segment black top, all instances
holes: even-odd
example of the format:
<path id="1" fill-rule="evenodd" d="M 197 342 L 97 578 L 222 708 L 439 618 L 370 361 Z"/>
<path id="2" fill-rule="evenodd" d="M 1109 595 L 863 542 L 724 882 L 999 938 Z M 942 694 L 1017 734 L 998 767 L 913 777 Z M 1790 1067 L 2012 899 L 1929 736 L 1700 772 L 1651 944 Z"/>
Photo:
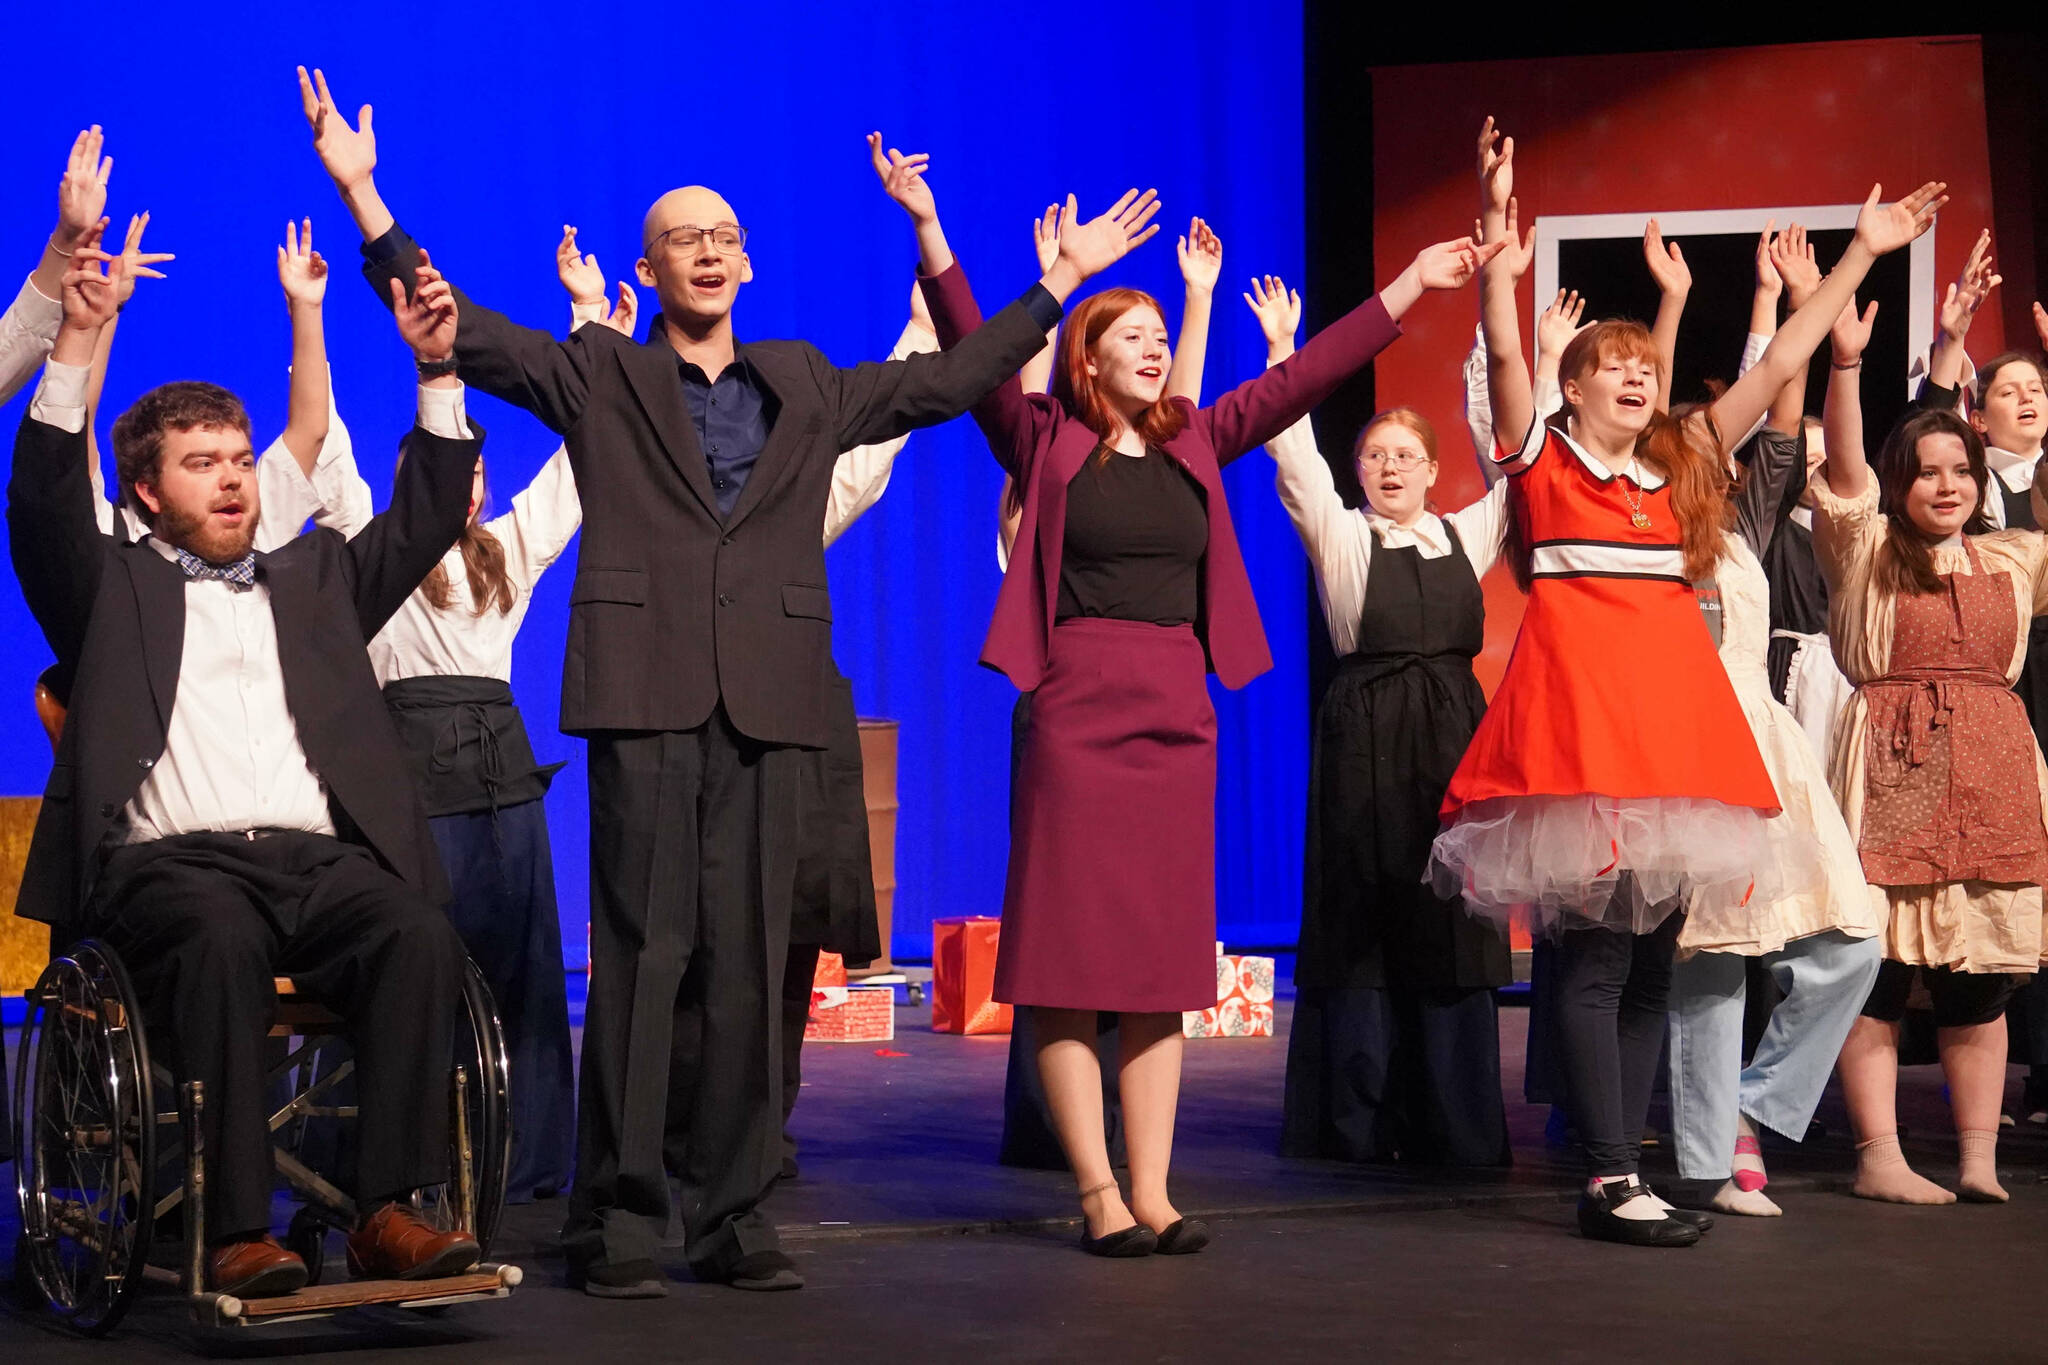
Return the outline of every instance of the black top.
<path id="1" fill-rule="evenodd" d="M 711 475 L 715 498 L 721 518 L 729 518 L 768 438 L 773 416 L 769 399 L 745 358 L 735 358 L 713 382 L 698 365 L 677 357 L 683 389 Z"/>
<path id="2" fill-rule="evenodd" d="M 1207 513 L 1201 488 L 1171 457 L 1152 449 L 1137 458 L 1097 449 L 1068 485 L 1057 620 L 1092 617 L 1175 625 L 1191 624 L 1197 619 L 1200 595 L 1199 567 L 1208 541 Z"/>

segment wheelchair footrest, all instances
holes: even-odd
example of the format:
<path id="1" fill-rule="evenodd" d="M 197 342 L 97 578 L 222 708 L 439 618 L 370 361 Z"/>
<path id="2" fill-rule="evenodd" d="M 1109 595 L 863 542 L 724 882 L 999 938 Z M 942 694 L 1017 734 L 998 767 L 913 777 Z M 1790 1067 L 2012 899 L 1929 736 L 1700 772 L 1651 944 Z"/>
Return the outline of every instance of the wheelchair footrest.
<path id="1" fill-rule="evenodd" d="M 210 1295 L 195 1305 L 203 1318 L 218 1326 L 252 1326 L 325 1315 L 368 1306 L 394 1306 L 404 1308 L 441 1307 L 480 1299 L 505 1297 L 521 1282 L 522 1273 L 517 1266 L 485 1264 L 466 1274 L 421 1280 L 361 1280 L 313 1286 L 290 1295 L 265 1298 L 235 1299 Z"/>

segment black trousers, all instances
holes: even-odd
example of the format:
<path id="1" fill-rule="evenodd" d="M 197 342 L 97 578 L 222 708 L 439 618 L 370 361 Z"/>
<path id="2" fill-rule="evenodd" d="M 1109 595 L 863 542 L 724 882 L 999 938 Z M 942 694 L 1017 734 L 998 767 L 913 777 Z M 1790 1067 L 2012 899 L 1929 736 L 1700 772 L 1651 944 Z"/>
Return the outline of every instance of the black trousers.
<path id="1" fill-rule="evenodd" d="M 1650 934 L 1637 935 L 1601 927 L 1568 928 L 1556 937 L 1553 958 L 1559 1055 L 1565 1086 L 1564 1103 L 1584 1146 L 1590 1175 L 1607 1176 L 1635 1173 L 1639 1164 L 1642 1133 L 1663 1047 L 1674 952 L 1684 915 L 1675 910 Z"/>
<path id="2" fill-rule="evenodd" d="M 1965 973 L 1948 968 L 1917 966 L 1888 959 L 1882 962 L 1861 1014 L 1889 1024 L 1904 1020 L 1916 974 L 1928 989 L 1935 1028 L 1967 1027 L 1991 1023 L 2003 1018 L 2013 997 L 2035 978 L 2030 974 Z"/>
<path id="3" fill-rule="evenodd" d="M 781 991 L 797 844 L 796 750 L 759 745 L 736 732 L 721 706 L 705 725 L 690 731 L 606 735 L 590 740 L 591 975 L 579 1083 L 577 1168 L 563 1239 L 572 1267 L 655 1259 L 669 1217 L 666 1166 L 680 1181 L 687 1259 L 697 1271 L 715 1274 L 749 1253 L 776 1248 L 775 1231 L 759 1207 L 774 1183 L 780 1156 Z"/>
<path id="4" fill-rule="evenodd" d="M 290 832 L 251 841 L 233 835 L 183 835 L 117 849 L 104 871 L 91 915 L 96 933 L 122 957 L 141 1001 L 156 1055 L 180 1078 L 204 1083 L 204 1137 L 210 1157 L 206 1197 L 207 1230 L 214 1239 L 268 1229 L 272 1186 L 264 1041 L 275 1014 L 274 975 L 285 974 L 342 1016 L 354 1046 L 360 1111 L 356 1141 L 357 1193 L 365 1210 L 419 1187 L 448 1180 L 449 1075 L 463 969 L 462 945 L 444 915 L 362 848 L 323 836 Z"/>
<path id="5" fill-rule="evenodd" d="M 782 1025 L 781 1052 L 782 1069 L 781 1090 L 781 1148 L 780 1173 L 788 1177 L 796 1174 L 797 1143 L 788 1128 L 801 1086 L 801 1056 L 805 1029 L 809 1020 L 812 987 L 821 950 L 820 944 L 792 944 L 787 949 L 781 995 Z"/>

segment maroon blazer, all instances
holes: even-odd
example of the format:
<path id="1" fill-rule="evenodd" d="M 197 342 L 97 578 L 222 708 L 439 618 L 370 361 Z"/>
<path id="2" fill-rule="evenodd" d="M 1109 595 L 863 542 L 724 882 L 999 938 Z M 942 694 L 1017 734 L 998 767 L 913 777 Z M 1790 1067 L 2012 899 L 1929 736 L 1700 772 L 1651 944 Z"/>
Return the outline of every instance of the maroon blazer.
<path id="1" fill-rule="evenodd" d="M 1237 690 L 1271 667 L 1271 659 L 1221 483 L 1221 467 L 1269 441 L 1313 408 L 1399 335 L 1399 329 L 1375 296 L 1317 335 L 1294 356 L 1224 395 L 1211 407 L 1198 409 L 1180 398 L 1190 421 L 1163 449 L 1200 484 L 1206 505 L 1210 537 L 1203 564 L 1202 618 L 1195 623 L 1213 671 L 1226 687 Z M 1014 374 L 971 410 L 995 455 L 1023 493 L 1022 519 L 980 662 L 1005 674 L 1022 691 L 1033 691 L 1043 678 L 1057 610 L 1068 486 L 1101 439 L 1048 394 L 1026 394 Z M 942 347 L 950 347 L 981 324 L 981 314 L 962 268 L 957 264 L 921 283 Z"/>

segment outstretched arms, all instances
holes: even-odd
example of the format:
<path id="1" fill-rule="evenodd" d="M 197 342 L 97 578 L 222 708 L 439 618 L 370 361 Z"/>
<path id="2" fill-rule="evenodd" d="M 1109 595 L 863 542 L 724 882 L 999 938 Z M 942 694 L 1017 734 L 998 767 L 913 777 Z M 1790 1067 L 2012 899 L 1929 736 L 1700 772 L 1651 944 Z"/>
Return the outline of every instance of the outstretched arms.
<path id="1" fill-rule="evenodd" d="M 1995 271 L 1991 251 L 1991 237 L 1988 229 L 1980 231 L 1958 279 L 1948 286 L 1939 312 L 1938 331 L 1931 353 L 1927 383 L 1930 391 L 1945 391 L 1951 403 L 1968 361 L 1965 339 L 1977 313 L 2002 278 Z"/>
<path id="2" fill-rule="evenodd" d="M 1058 234 L 1061 209 L 1059 205 L 1049 205 L 1041 217 L 1033 220 L 1032 228 L 1035 256 L 1041 275 L 1050 269 L 1058 254 Z M 1020 386 L 1025 393 L 1045 393 L 1049 388 L 1054 365 L 1057 333 L 1056 329 L 1047 331 L 1045 347 L 1023 366 L 1019 374 Z"/>
<path id="3" fill-rule="evenodd" d="M 1518 204 L 1513 195 L 1514 139 L 1501 137 L 1491 117 L 1483 125 L 1478 140 L 1478 168 L 1481 196 L 1480 238 L 1500 251 L 1480 273 L 1481 329 L 1487 352 L 1487 390 L 1497 444 L 1503 432 L 1507 442 L 1518 446 L 1537 417 L 1519 329 L 1515 293 L 1519 280 L 1533 257 L 1533 227 L 1526 237 L 1520 233 Z"/>
<path id="4" fill-rule="evenodd" d="M 1665 243 L 1656 219 L 1649 219 L 1645 227 L 1644 248 L 1646 264 L 1660 291 L 1659 307 L 1651 329 L 1653 340 L 1662 363 L 1657 404 L 1658 411 L 1668 411 L 1677 336 L 1692 282 L 1691 273 L 1677 242 Z"/>
<path id="5" fill-rule="evenodd" d="M 1863 492 L 1870 477 L 1864 442 L 1860 392 L 1861 367 L 1879 305 L 1874 299 L 1859 316 L 1852 298 L 1839 312 L 1831 329 L 1832 367 L 1823 412 L 1823 428 L 1826 446 L 1825 472 L 1830 489 L 1843 498 L 1854 498 Z"/>
<path id="6" fill-rule="evenodd" d="M 48 355 L 62 320 L 62 281 L 78 245 L 104 225 L 102 217 L 112 160 L 101 156 L 102 134 L 97 125 L 77 134 L 59 188 L 58 220 L 43 248 L 34 270 L 0 320 L 0 403 L 4 403 L 29 380 Z"/>
<path id="7" fill-rule="evenodd" d="M 1223 244 L 1202 218 L 1193 218 L 1188 233 L 1177 241 L 1177 254 L 1185 291 L 1181 326 L 1166 382 L 1166 394 L 1184 399 L 1199 406 L 1214 290 L 1220 276 Z"/>

